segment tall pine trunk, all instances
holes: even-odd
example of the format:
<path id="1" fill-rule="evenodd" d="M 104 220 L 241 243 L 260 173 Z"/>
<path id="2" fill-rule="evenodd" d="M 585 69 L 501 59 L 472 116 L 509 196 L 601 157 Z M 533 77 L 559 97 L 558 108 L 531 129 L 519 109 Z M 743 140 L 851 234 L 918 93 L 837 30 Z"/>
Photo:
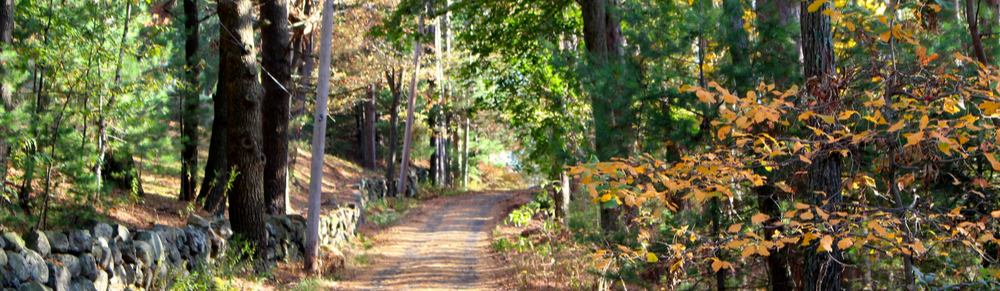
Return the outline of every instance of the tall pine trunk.
<path id="1" fill-rule="evenodd" d="M 312 140 L 312 156 L 310 174 L 310 182 L 308 204 L 308 213 L 307 230 L 305 246 L 306 252 L 304 269 L 308 272 L 316 273 L 317 269 L 316 258 L 318 252 L 319 220 L 321 207 L 320 202 L 321 198 L 324 158 L 324 153 L 330 74 L 330 67 L 332 40 L 332 28 L 333 18 L 332 3 L 324 0 L 322 9 L 323 13 L 322 19 L 319 73 L 317 86 L 316 107 Z"/>
<path id="2" fill-rule="evenodd" d="M 233 98 L 228 99 L 229 127 L 227 133 L 227 160 L 230 166 L 236 173 L 228 196 L 230 219 L 234 234 L 240 237 L 255 248 L 256 266 L 260 272 L 267 268 L 266 256 L 268 235 L 265 228 L 263 186 L 263 160 L 260 107 L 263 93 L 258 77 L 259 69 L 255 65 L 256 51 L 254 47 L 252 1 L 248 0 L 220 0 L 218 4 L 218 15 L 221 27 L 220 34 L 220 57 L 224 66 L 219 71 L 226 71 L 219 83 L 226 87 L 227 95 Z"/>
<path id="3" fill-rule="evenodd" d="M 228 127 L 228 96 L 224 85 L 220 83 L 217 87 L 217 91 L 213 96 L 214 117 L 208 155 L 205 167 L 205 173 L 199 193 L 198 200 L 203 200 L 203 209 L 210 212 L 224 212 L 225 208 L 224 200 L 229 174 L 229 169 L 226 156 Z M 220 70 L 218 77 L 220 81 L 225 79 L 225 72 Z M 220 59 L 220 68 L 225 66 L 224 60 Z"/>
<path id="4" fill-rule="evenodd" d="M 3 52 L 3 48 L 12 44 L 12 35 L 14 24 L 14 0 L 3 0 L 3 4 L 0 8 L 0 52 Z M 13 148 L 8 143 L 6 137 L 10 129 L 5 125 L 0 125 L 0 194 L 6 192 L 7 182 L 7 177 L 9 166 L 9 157 Z M 0 83 L 0 102 L 3 106 L 4 112 L 10 112 L 14 110 L 13 90 L 10 86 Z M 0 64 L 0 77 L 6 77 L 9 72 L 6 64 Z"/>
<path id="5" fill-rule="evenodd" d="M 807 7 L 812 3 L 802 2 L 801 30 L 804 61 L 804 74 L 806 78 L 806 92 L 811 96 L 817 113 L 836 116 L 840 101 L 839 97 L 832 81 L 836 74 L 830 16 L 821 13 L 830 7 L 830 3 L 824 3 L 817 11 L 809 12 Z M 819 147 L 808 172 L 810 193 L 813 195 L 811 203 L 823 208 L 828 213 L 836 212 L 836 204 L 841 202 L 841 189 L 842 159 L 839 153 L 831 152 L 829 148 Z M 842 255 L 838 248 L 822 253 L 817 252 L 818 243 L 814 243 L 804 251 L 806 258 L 803 284 L 806 290 L 829 291 L 841 291 Z M 824 124 L 821 120 L 813 119 L 813 125 L 830 132 L 836 128 L 836 124 Z"/>
<path id="6" fill-rule="evenodd" d="M 385 71 L 384 73 L 392 95 L 392 102 L 388 109 L 390 116 L 390 124 L 388 142 L 388 150 L 385 156 L 386 166 L 385 178 L 388 184 L 388 190 L 393 197 L 397 194 L 394 181 L 394 173 L 396 164 L 398 137 L 398 125 L 399 121 L 398 110 L 401 96 L 402 74 L 401 70 L 398 74 L 394 71 Z"/>
<path id="7" fill-rule="evenodd" d="M 412 136 L 414 107 L 415 107 L 415 97 L 417 93 L 417 85 L 419 77 L 420 65 L 420 61 L 422 46 L 419 36 L 415 36 L 416 39 L 413 43 L 414 54 L 413 65 L 414 70 L 410 85 L 407 108 L 406 127 L 405 125 L 403 144 L 401 164 L 397 188 L 397 194 L 405 196 L 404 192 L 407 188 L 407 181 L 409 162 L 410 149 Z M 422 32 L 423 28 L 423 16 L 418 14 L 418 32 Z M 411 185 L 413 188 L 417 185 Z"/>
<path id="8" fill-rule="evenodd" d="M 375 100 L 377 96 L 376 88 L 376 84 L 369 84 L 369 88 L 366 95 L 367 97 L 363 104 L 364 112 L 364 122 L 363 126 L 364 132 L 362 135 L 363 141 L 363 153 L 364 157 L 363 166 L 367 169 L 372 170 L 376 170 L 375 126 L 376 120 Z"/>
<path id="9" fill-rule="evenodd" d="M 261 78 L 264 90 L 262 117 L 262 123 L 264 162 L 264 194 L 267 213 L 271 215 L 283 215 L 286 211 L 285 202 L 288 166 L 288 137 L 290 93 L 285 89 L 290 83 L 291 50 L 289 50 L 290 36 L 288 17 L 288 0 L 258 0 L 261 6 L 260 10 L 261 16 L 267 23 L 261 27 L 261 41 L 262 65 Z"/>
<path id="10" fill-rule="evenodd" d="M 631 107 L 630 97 L 624 94 L 606 92 L 618 92 L 617 88 L 606 88 L 617 84 L 615 80 L 610 78 L 601 82 L 605 88 L 596 88 L 590 92 L 592 115 L 595 125 L 595 140 L 602 141 L 594 144 L 598 159 L 603 162 L 609 161 L 613 158 L 627 158 L 630 154 L 633 141 L 631 130 Z M 608 78 L 615 66 L 622 65 L 621 59 L 623 52 L 620 20 L 612 11 L 618 4 L 613 0 L 579 0 L 584 27 L 584 43 L 593 60 L 593 64 L 607 74 L 598 77 Z M 601 227 L 606 233 L 620 230 L 622 221 L 619 217 L 623 207 L 601 208 Z"/>
<path id="11" fill-rule="evenodd" d="M 199 80 L 200 66 L 197 54 L 199 46 L 199 22 L 197 0 L 184 0 L 184 6 L 185 20 L 184 24 L 186 33 L 185 44 L 185 77 L 187 84 L 183 94 L 182 131 L 182 158 L 181 187 L 178 200 L 187 201 L 195 199 L 195 190 L 197 167 L 198 127 L 199 123 L 200 91 Z"/>

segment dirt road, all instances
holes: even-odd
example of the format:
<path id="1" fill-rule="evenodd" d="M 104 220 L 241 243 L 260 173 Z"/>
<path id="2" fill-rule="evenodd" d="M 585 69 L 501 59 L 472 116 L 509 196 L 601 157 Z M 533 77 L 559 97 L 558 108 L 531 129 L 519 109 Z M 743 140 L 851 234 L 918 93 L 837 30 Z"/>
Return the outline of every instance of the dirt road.
<path id="1" fill-rule="evenodd" d="M 426 202 L 416 213 L 412 213 L 399 225 L 388 229 L 375 238 L 386 243 L 378 249 L 381 257 L 372 263 L 369 268 L 362 270 L 360 277 L 342 286 L 347 290 L 500 290 L 498 276 L 500 266 L 490 257 L 489 238 L 494 223 L 505 216 L 512 206 L 530 196 L 521 191 L 485 191 L 450 197 L 441 197 Z"/>

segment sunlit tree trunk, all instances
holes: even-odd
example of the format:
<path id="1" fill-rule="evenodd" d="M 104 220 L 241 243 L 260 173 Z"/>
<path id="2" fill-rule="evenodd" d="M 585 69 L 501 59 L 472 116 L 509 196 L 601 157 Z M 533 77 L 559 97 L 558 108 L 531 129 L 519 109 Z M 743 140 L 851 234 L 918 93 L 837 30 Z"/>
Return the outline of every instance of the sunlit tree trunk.
<path id="1" fill-rule="evenodd" d="M 234 233 L 255 247 L 256 268 L 259 272 L 267 269 L 266 255 L 268 235 L 265 228 L 263 186 L 263 159 L 260 106 L 263 93 L 258 77 L 259 70 L 256 66 L 256 50 L 254 46 L 252 9 L 254 3 L 249 0 L 220 0 L 218 4 L 218 15 L 220 22 L 220 43 L 219 53 L 224 65 L 220 70 L 226 72 L 220 82 L 227 90 L 228 99 L 229 126 L 227 133 L 227 161 L 230 167 L 236 171 L 231 190 L 228 195 L 230 220 Z"/>
<path id="2" fill-rule="evenodd" d="M 262 123 L 264 162 L 264 194 L 267 213 L 271 215 L 284 215 L 286 210 L 285 202 L 288 165 L 288 137 L 290 92 L 285 88 L 290 85 L 291 75 L 290 70 L 291 64 L 290 35 L 288 19 L 288 0 L 258 0 L 261 16 L 267 23 L 261 27 L 261 40 L 262 66 L 261 77 L 264 93 L 262 108 Z"/>
<path id="3" fill-rule="evenodd" d="M 407 108 L 406 124 L 404 132 L 402 155 L 400 172 L 398 181 L 397 194 L 405 196 L 408 192 L 404 192 L 407 188 L 407 176 L 409 169 L 409 159 L 414 117 L 415 97 L 417 93 L 417 86 L 420 68 L 420 60 L 422 47 L 419 34 L 413 43 L 414 54 L 413 63 L 414 70 L 410 85 Z M 418 15 L 418 31 L 422 31 L 424 22 L 422 15 Z M 412 185 L 414 188 L 416 185 Z"/>
<path id="4" fill-rule="evenodd" d="M 328 1 L 322 1 L 323 8 L 319 72 L 317 84 L 316 109 L 314 119 L 314 127 L 312 139 L 312 158 L 311 162 L 307 230 L 305 247 L 306 249 L 304 269 L 308 272 L 315 273 L 317 269 L 316 259 L 318 252 L 319 223 L 321 207 L 320 203 L 322 187 L 326 125 L 327 118 L 330 75 L 330 67 L 332 40 L 332 32 L 333 18 L 332 3 Z"/>
<path id="5" fill-rule="evenodd" d="M 185 41 L 185 76 L 186 86 L 183 93 L 182 128 L 182 144 L 181 187 L 178 199 L 184 201 L 195 199 L 195 190 L 197 167 L 197 149 L 199 141 L 198 135 L 200 96 L 199 76 L 201 69 L 197 54 L 199 46 L 199 22 L 197 0 L 184 0 L 184 6 L 185 20 L 184 24 L 186 36 Z"/>
<path id="6" fill-rule="evenodd" d="M 808 12 L 807 7 L 812 3 L 802 2 L 801 30 L 804 61 L 804 74 L 806 78 L 806 92 L 812 97 L 812 101 L 818 113 L 836 116 L 840 101 L 837 91 L 833 87 L 832 81 L 836 74 L 830 16 L 821 13 L 832 6 L 826 2 L 814 12 Z M 811 203 L 823 208 L 828 214 L 836 211 L 836 204 L 841 203 L 842 161 L 840 153 L 822 147 L 817 149 L 816 156 L 808 169 L 809 189 L 813 196 Z M 804 251 L 806 258 L 803 284 L 806 290 L 830 291 L 841 290 L 842 256 L 838 247 L 827 252 L 817 253 L 818 243 L 814 243 Z M 835 129 L 835 125 L 827 125 L 818 120 L 812 120 L 813 125 L 828 131 Z"/>

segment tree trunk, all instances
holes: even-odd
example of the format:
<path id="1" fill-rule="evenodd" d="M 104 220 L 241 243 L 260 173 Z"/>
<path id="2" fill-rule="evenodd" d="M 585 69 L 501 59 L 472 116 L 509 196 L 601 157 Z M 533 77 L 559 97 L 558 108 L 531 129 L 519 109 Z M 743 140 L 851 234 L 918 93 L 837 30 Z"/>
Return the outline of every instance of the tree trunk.
<path id="1" fill-rule="evenodd" d="M 978 13 L 973 4 L 973 0 L 965 0 L 965 8 L 966 20 L 968 24 L 968 29 L 970 33 L 972 45 L 975 54 L 978 61 L 984 65 L 990 65 L 984 50 L 981 38 L 982 36 L 979 31 L 978 26 Z"/>
<path id="2" fill-rule="evenodd" d="M 411 80 L 407 108 L 406 126 L 404 132 L 403 146 L 401 164 L 401 168 L 398 182 L 397 193 L 401 194 L 410 192 L 404 192 L 407 188 L 407 179 L 409 171 L 408 167 L 409 163 L 410 145 L 412 136 L 413 120 L 413 116 L 415 104 L 415 97 L 417 93 L 417 84 L 419 76 L 420 67 L 419 65 L 422 46 L 418 36 L 414 43 L 414 54 L 413 65 L 414 69 L 413 76 Z M 418 31 L 422 31 L 423 27 L 423 16 L 418 16 Z"/>
<path id="3" fill-rule="evenodd" d="M 768 215 L 773 218 L 766 221 L 763 233 L 766 241 L 773 241 L 773 233 L 782 231 L 783 227 L 776 224 L 781 216 L 780 206 L 775 196 L 775 186 L 765 185 L 754 189 L 757 195 L 758 206 L 760 212 Z M 770 289 L 768 290 L 777 291 L 792 290 L 792 282 L 788 273 L 788 269 L 786 261 L 788 256 L 788 247 L 769 251 L 771 255 L 767 257 L 767 261 Z"/>
<path id="4" fill-rule="evenodd" d="M 821 13 L 830 7 L 830 3 L 824 3 L 816 12 L 808 12 L 807 7 L 812 3 L 802 2 L 801 7 L 802 14 L 801 27 L 804 61 L 804 72 L 807 80 L 805 87 L 809 95 L 815 97 L 815 106 L 820 114 L 836 115 L 840 101 L 837 93 L 830 81 L 836 73 L 830 17 Z M 839 153 L 830 152 L 828 148 L 820 147 L 808 171 L 810 193 L 814 193 L 811 203 L 823 207 L 828 214 L 836 211 L 835 205 L 841 202 L 841 188 L 842 160 Z M 805 276 L 803 284 L 806 290 L 841 290 L 841 275 L 843 267 L 840 263 L 842 254 L 839 249 L 835 248 L 829 252 L 817 253 L 818 243 L 814 243 L 804 251 L 805 253 Z M 836 126 L 823 124 L 818 120 L 813 120 L 813 125 L 831 132 Z"/>
<path id="5" fill-rule="evenodd" d="M 296 92 L 296 97 L 300 102 L 299 112 L 294 116 L 301 116 L 305 114 L 306 106 L 306 99 L 305 88 L 309 88 L 311 83 L 310 81 L 312 72 L 315 68 L 315 59 L 313 53 L 313 38 L 315 34 L 311 32 L 307 35 L 303 35 L 297 44 L 300 54 L 299 58 L 304 60 L 302 64 L 298 69 L 298 73 L 301 79 L 299 85 L 303 90 Z M 303 11 L 305 15 L 310 15 L 312 8 L 312 0 L 305 0 Z M 297 126 L 294 135 L 294 140 L 299 140 L 301 136 L 301 126 Z"/>
<path id="6" fill-rule="evenodd" d="M 595 124 L 595 140 L 604 141 L 596 143 L 595 148 L 599 161 L 609 161 L 613 158 L 627 158 L 630 154 L 633 140 L 631 132 L 631 114 L 629 96 L 615 93 L 608 94 L 602 92 L 614 92 L 619 90 L 604 88 L 590 91 L 592 112 Z M 578 0 L 584 24 L 584 41 L 588 51 L 595 60 L 594 65 L 601 68 L 612 69 L 613 65 L 621 65 L 620 58 L 623 53 L 620 21 L 607 7 L 617 5 L 613 0 Z M 602 229 L 606 232 L 611 232 L 619 230 L 622 221 L 619 217 L 622 207 L 601 208 L 601 221 Z M 611 80 L 606 84 L 614 84 L 615 80 Z"/>
<path id="7" fill-rule="evenodd" d="M 199 45 L 199 21 L 197 0 L 184 0 L 185 26 L 186 37 L 185 42 L 185 78 L 187 83 L 183 94 L 182 131 L 182 145 L 181 187 L 178 199 L 184 201 L 195 199 L 195 191 L 197 167 L 198 127 L 199 123 L 200 91 L 199 81 L 200 67 L 200 62 L 197 56 Z"/>
<path id="8" fill-rule="evenodd" d="M 289 50 L 290 36 L 288 18 L 288 0 L 259 0 L 261 17 L 268 23 L 261 27 L 260 37 L 261 41 L 262 65 L 261 78 L 264 90 L 262 117 L 263 149 L 264 155 L 264 193 L 266 210 L 269 215 L 285 215 L 286 207 L 285 202 L 288 166 L 288 137 L 290 93 L 285 89 L 290 83 L 291 50 Z"/>
<path id="9" fill-rule="evenodd" d="M 470 123 L 468 116 L 466 116 L 465 121 L 463 135 L 463 141 L 462 160 L 463 162 L 461 166 L 462 180 L 462 187 L 467 189 L 469 177 L 468 175 L 469 155 L 469 132 L 471 128 Z"/>
<path id="10" fill-rule="evenodd" d="M 227 133 L 227 163 L 238 173 L 233 177 L 232 191 L 228 194 L 230 219 L 234 234 L 251 244 L 254 248 L 257 272 L 265 271 L 268 267 L 266 260 L 268 233 L 265 228 L 263 186 L 263 160 L 260 105 L 263 93 L 258 78 L 259 68 L 255 67 L 256 53 L 252 28 L 253 18 L 252 14 L 253 4 L 251 0 L 223 0 L 218 2 L 218 15 L 221 27 L 219 53 L 224 65 L 220 70 L 226 72 L 220 82 L 226 89 L 227 95 L 236 97 L 228 100 L 229 126 Z"/>
<path id="11" fill-rule="evenodd" d="M 218 209 L 225 209 L 225 203 L 220 203 L 225 196 L 227 189 L 227 185 L 229 178 L 229 169 L 226 157 L 228 124 L 228 118 L 227 114 L 228 106 L 228 97 L 224 85 L 220 83 L 217 87 L 217 92 L 213 95 L 214 105 L 214 118 L 208 156 L 205 167 L 205 173 L 199 193 L 198 200 L 204 200 L 203 205 L 203 209 L 210 212 L 214 212 Z M 220 70 L 218 77 L 220 81 L 225 79 L 225 72 Z M 224 66 L 224 60 L 220 60 L 220 68 Z"/>
<path id="12" fill-rule="evenodd" d="M 772 81 L 777 88 L 786 88 L 790 86 L 793 76 L 797 75 L 798 67 L 788 65 L 799 62 L 800 42 L 797 31 L 792 31 L 791 24 L 797 19 L 799 5 L 791 0 L 760 0 L 756 2 L 757 28 L 761 35 L 757 45 L 758 48 L 755 53 L 760 55 L 754 57 L 754 66 L 768 69 L 759 71 L 760 77 L 766 78 L 765 82 Z"/>
<path id="13" fill-rule="evenodd" d="M 3 0 L 3 4 L 0 8 L 0 53 L 4 52 L 3 47 L 9 47 L 12 43 L 12 33 L 14 25 L 14 9 L 15 5 L 13 0 Z M 12 148 L 8 143 L 5 137 L 8 133 L 10 129 L 5 124 L 0 127 L 0 194 L 6 193 L 7 177 L 9 166 L 9 158 Z M 0 102 L 3 106 L 4 112 L 10 112 L 14 110 L 13 90 L 10 86 L 0 83 Z M 0 76 L 6 77 L 8 74 L 8 69 L 6 64 L 0 64 Z"/>
<path id="14" fill-rule="evenodd" d="M 564 225 L 568 225 L 569 204 L 571 195 L 571 188 L 570 186 L 571 182 L 570 175 L 568 171 L 563 170 L 560 174 L 560 187 L 554 198 L 555 208 L 555 217 Z"/>
<path id="15" fill-rule="evenodd" d="M 305 247 L 306 249 L 304 269 L 308 272 L 315 273 L 317 269 L 316 258 L 318 251 L 319 224 L 321 205 L 323 169 L 324 163 L 324 152 L 329 90 L 333 16 L 332 3 L 327 1 L 323 1 L 323 7 L 320 61 L 319 73 L 317 86 L 316 107 L 312 140 L 312 158 L 311 163 L 307 230 Z"/>
<path id="16" fill-rule="evenodd" d="M 397 193 L 394 181 L 394 173 L 396 164 L 398 137 L 398 121 L 399 123 L 398 111 L 401 95 L 402 72 L 397 73 L 390 71 L 385 71 L 386 80 L 389 86 L 392 97 L 391 105 L 388 109 L 390 116 L 390 122 L 388 151 L 385 156 L 386 162 L 386 167 L 385 178 L 388 184 L 387 187 L 389 192 L 389 196 L 395 197 Z"/>
<path id="17" fill-rule="evenodd" d="M 376 87 L 375 83 L 368 85 L 370 86 L 367 93 L 367 98 L 364 102 L 364 127 L 363 142 L 364 164 L 364 168 L 374 171 L 376 168 L 375 127 L 376 119 L 375 100 L 377 96 Z"/>
<path id="18" fill-rule="evenodd" d="M 440 149 L 438 145 L 440 138 L 439 139 L 440 133 L 437 124 L 437 115 L 438 106 L 435 106 L 429 115 L 427 125 L 431 130 L 431 135 L 429 138 L 429 146 L 433 149 L 433 153 L 431 154 L 429 162 L 430 166 L 430 180 L 433 185 L 439 185 L 439 178 L 440 170 L 438 161 L 440 157 Z M 427 99 L 431 99 L 429 95 Z"/>
<path id="19" fill-rule="evenodd" d="M 744 13 L 743 5 L 741 0 L 723 0 L 723 9 L 729 24 L 726 31 L 727 42 L 729 47 L 728 51 L 731 61 L 733 82 L 737 92 L 744 92 L 753 88 L 754 86 L 752 77 L 750 73 L 750 64 L 748 56 L 748 39 L 747 32 L 744 27 L 743 11 Z"/>

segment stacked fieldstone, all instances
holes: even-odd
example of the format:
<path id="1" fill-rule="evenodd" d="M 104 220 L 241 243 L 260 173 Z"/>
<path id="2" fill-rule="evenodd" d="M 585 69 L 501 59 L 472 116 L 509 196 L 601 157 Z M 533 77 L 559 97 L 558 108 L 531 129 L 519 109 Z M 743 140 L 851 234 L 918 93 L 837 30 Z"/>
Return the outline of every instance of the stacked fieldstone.
<path id="1" fill-rule="evenodd" d="M 85 229 L 75 229 L 62 232 L 46 231 L 34 231 L 21 235 L 6 232 L 0 240 L 0 286 L 7 290 L 77 290 L 86 291 L 125 290 L 131 288 L 153 289 L 159 278 L 165 278 L 170 274 L 186 275 L 188 271 L 203 267 L 225 253 L 226 243 L 233 234 L 228 221 L 222 217 L 203 218 L 191 214 L 187 226 L 181 228 L 157 225 L 148 230 L 132 231 L 121 225 L 93 222 Z M 301 215 L 271 216 L 265 222 L 269 234 L 268 257 L 269 261 L 300 262 L 304 251 L 306 220 Z M 362 214 L 359 207 L 349 204 L 330 212 L 321 218 L 320 244 L 325 250 L 333 249 L 352 235 Z"/>

